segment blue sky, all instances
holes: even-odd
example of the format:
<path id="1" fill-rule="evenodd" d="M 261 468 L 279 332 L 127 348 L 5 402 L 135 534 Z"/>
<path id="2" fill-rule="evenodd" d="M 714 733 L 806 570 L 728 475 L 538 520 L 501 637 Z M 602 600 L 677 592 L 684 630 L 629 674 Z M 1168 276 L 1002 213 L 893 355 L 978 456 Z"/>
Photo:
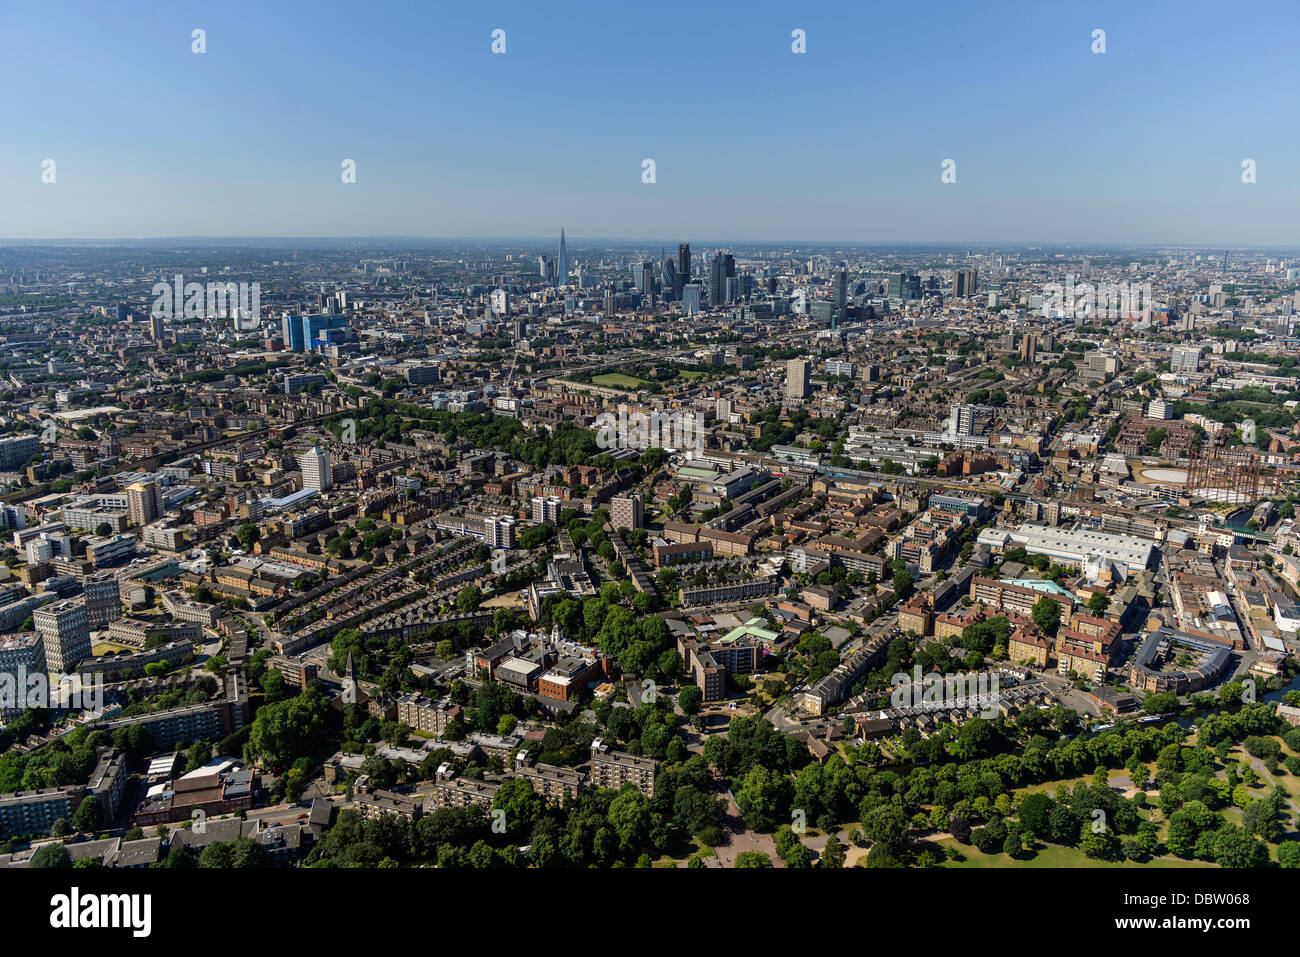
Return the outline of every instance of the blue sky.
<path id="1" fill-rule="evenodd" d="M 867 242 L 1139 242 L 1226 245 L 1296 245 L 1300 212 L 1300 60 L 1295 51 L 1300 4 L 1199 2 L 789 2 L 558 2 L 498 3 L 381 2 L 76 3 L 0 4 L 0 117 L 0 237 L 303 236 L 551 236 L 565 225 L 571 237 Z M 790 52 L 795 28 L 807 31 L 807 54 Z M 357 183 L 340 182 L 342 160 L 357 162 Z M 194 28 L 206 30 L 207 53 L 190 52 Z M 1091 32 L 1105 29 L 1107 53 L 1091 53 Z M 941 162 L 957 163 L 957 183 L 940 183 Z M 506 30 L 506 54 L 489 50 L 495 28 Z M 640 181 L 644 158 L 655 159 L 657 183 Z M 56 183 L 41 183 L 41 162 L 56 161 Z M 1241 162 L 1257 164 L 1257 183 L 1241 183 Z"/>

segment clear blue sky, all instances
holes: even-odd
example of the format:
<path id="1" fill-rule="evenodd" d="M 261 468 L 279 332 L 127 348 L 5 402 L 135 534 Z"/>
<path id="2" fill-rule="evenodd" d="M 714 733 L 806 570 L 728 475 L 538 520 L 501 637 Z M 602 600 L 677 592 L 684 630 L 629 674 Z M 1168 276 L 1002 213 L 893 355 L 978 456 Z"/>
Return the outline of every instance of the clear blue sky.
<path id="1" fill-rule="evenodd" d="M 1058 241 L 1300 245 L 1299 4 L 1293 2 L 890 2 L 520 2 L 101 2 L 0 3 L 0 117 L 0 237 L 303 236 L 553 236 L 565 225 L 571 237 L 861 241 Z M 357 184 L 339 182 L 344 158 L 357 161 Z M 494 28 L 506 30 L 507 54 L 489 52 Z M 807 31 L 807 54 L 790 52 L 793 29 Z M 206 29 L 207 54 L 190 52 L 194 28 Z M 940 183 L 940 163 L 956 160 L 957 183 Z M 644 157 L 657 162 L 657 183 L 640 182 Z M 45 158 L 57 161 L 55 185 L 39 181 Z M 1255 185 L 1239 179 L 1246 157 L 1258 163 Z M 1106 30 L 1106 54 L 1089 51 L 1095 28 Z"/>

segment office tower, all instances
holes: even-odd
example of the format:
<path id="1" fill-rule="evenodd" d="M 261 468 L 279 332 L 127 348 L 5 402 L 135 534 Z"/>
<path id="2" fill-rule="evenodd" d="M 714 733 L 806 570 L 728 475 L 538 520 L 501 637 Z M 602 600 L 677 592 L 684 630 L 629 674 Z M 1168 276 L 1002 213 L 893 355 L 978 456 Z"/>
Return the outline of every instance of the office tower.
<path id="1" fill-rule="evenodd" d="M 684 310 L 687 315 L 693 315 L 702 311 L 702 287 L 698 284 L 691 283 L 683 286 L 683 302 Z"/>
<path id="2" fill-rule="evenodd" d="M 314 446 L 299 458 L 299 462 L 303 478 L 303 488 L 323 492 L 332 488 L 332 470 L 329 452 Z"/>
<path id="3" fill-rule="evenodd" d="M 532 521 L 540 523 L 554 524 L 558 522 L 562 502 L 557 496 L 534 496 L 531 502 L 532 508 Z"/>
<path id="4" fill-rule="evenodd" d="M 953 280 L 952 293 L 955 297 L 973 296 L 976 290 L 976 271 L 973 267 L 955 271 Z"/>
<path id="5" fill-rule="evenodd" d="M 677 272 L 680 280 L 683 286 L 691 282 L 691 266 L 690 247 L 688 243 L 683 243 L 679 245 L 678 255 Z"/>
<path id="6" fill-rule="evenodd" d="M 637 291 L 649 300 L 653 295 L 653 264 L 650 260 L 639 264 L 634 270 L 634 275 Z"/>
<path id="7" fill-rule="evenodd" d="M 142 526 L 154 521 L 162 514 L 161 496 L 159 488 L 155 482 L 141 483 L 137 482 L 129 486 L 126 490 L 129 522 L 137 526 Z"/>
<path id="8" fill-rule="evenodd" d="M 674 261 L 671 257 L 663 257 L 661 263 L 661 284 L 665 301 L 679 301 L 681 297 L 680 281 Z"/>
<path id="9" fill-rule="evenodd" d="M 346 317 L 337 315 L 292 315 L 286 312 L 282 315 L 281 326 L 281 333 L 286 350 L 297 352 L 315 352 L 319 346 L 327 342 L 344 341 L 350 336 L 350 323 Z"/>
<path id="10" fill-rule="evenodd" d="M 91 656 L 90 632 L 85 602 L 81 599 L 66 599 L 37 609 L 33 613 L 35 626 L 43 641 L 46 665 L 51 673 L 63 673 L 72 671 L 80 661 Z"/>
<path id="11" fill-rule="evenodd" d="M 829 300 L 815 300 L 808 304 L 807 311 L 816 324 L 824 323 L 829 326 L 834 327 L 836 310 L 833 302 Z"/>
<path id="12" fill-rule="evenodd" d="M 793 400 L 801 400 L 807 398 L 811 395 L 811 362 L 803 359 L 792 359 L 787 362 L 786 383 L 786 397 Z"/>
<path id="13" fill-rule="evenodd" d="M 487 515 L 484 521 L 485 541 L 489 546 L 503 548 L 514 548 L 516 543 L 515 519 L 508 515 Z"/>
<path id="14" fill-rule="evenodd" d="M 1092 264 L 1090 258 L 1084 258 L 1081 273 L 1082 278 L 1087 279 L 1091 278 L 1091 272 Z"/>
<path id="15" fill-rule="evenodd" d="M 499 318 L 503 318 L 509 315 L 509 295 L 506 289 L 495 289 L 490 294 L 490 309 L 493 315 Z"/>
<path id="16" fill-rule="evenodd" d="M 710 266 L 709 300 L 711 308 L 729 303 L 731 300 L 727 298 L 729 289 L 734 290 L 734 286 L 729 286 L 726 280 L 735 278 L 735 261 L 732 255 L 719 252 L 715 254 Z"/>
<path id="17" fill-rule="evenodd" d="M 544 280 L 549 278 L 548 259 L 543 255 L 538 257 L 539 277 Z"/>
<path id="18" fill-rule="evenodd" d="M 84 596 L 88 623 L 90 628 L 102 628 L 122 617 L 122 604 L 116 575 L 110 571 L 100 571 L 88 576 L 84 580 Z"/>
<path id="19" fill-rule="evenodd" d="M 886 281 L 886 295 L 890 298 L 905 300 L 919 299 L 921 295 L 921 281 L 919 275 L 905 272 L 889 274 Z"/>
<path id="20" fill-rule="evenodd" d="M 558 288 L 567 285 L 568 281 L 568 261 L 565 236 L 564 230 L 562 229 L 559 246 L 557 263 L 556 284 Z"/>
<path id="21" fill-rule="evenodd" d="M 832 328 L 836 328 L 838 324 L 846 318 L 848 284 L 847 268 L 841 267 L 835 279 L 835 296 L 834 303 L 836 310 L 836 315 L 832 322 Z"/>

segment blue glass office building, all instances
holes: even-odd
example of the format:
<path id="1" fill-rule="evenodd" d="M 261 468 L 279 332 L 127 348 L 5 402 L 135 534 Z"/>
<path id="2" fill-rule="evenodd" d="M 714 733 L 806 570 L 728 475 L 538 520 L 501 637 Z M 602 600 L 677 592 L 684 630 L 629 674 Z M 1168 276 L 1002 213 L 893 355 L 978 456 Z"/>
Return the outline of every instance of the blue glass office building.
<path id="1" fill-rule="evenodd" d="M 325 342 L 346 340 L 350 331 L 349 321 L 346 317 L 337 315 L 291 315 L 287 313 L 282 316 L 282 337 L 287 350 L 297 352 L 317 351 Z"/>

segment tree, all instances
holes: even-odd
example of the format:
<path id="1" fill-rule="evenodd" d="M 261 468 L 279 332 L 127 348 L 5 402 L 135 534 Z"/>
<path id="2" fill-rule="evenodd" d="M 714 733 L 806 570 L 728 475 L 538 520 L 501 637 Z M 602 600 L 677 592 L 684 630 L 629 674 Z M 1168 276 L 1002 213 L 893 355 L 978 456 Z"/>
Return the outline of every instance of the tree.
<path id="1" fill-rule="evenodd" d="M 66 847 L 60 842 L 53 842 L 40 846 L 30 859 L 30 866 L 34 868 L 51 869 L 70 869 L 73 865 L 70 855 Z"/>
<path id="2" fill-rule="evenodd" d="M 1054 803 L 1048 795 L 1042 792 L 1036 792 L 1027 796 L 1022 800 L 1018 810 L 1018 815 L 1024 830 L 1033 835 L 1040 837 L 1047 837 L 1050 833 L 1049 816 Z"/>
<path id="3" fill-rule="evenodd" d="M 1007 827 L 1007 834 L 1004 840 L 1002 851 L 1012 858 L 1016 858 L 1020 856 L 1023 851 L 1023 845 L 1022 834 L 1019 826 L 1013 823 Z"/>
<path id="4" fill-rule="evenodd" d="M 1104 614 L 1111 604 L 1111 598 L 1103 592 L 1095 592 L 1090 597 L 1088 603 L 1089 610 L 1095 615 L 1100 615 Z"/>
<path id="5" fill-rule="evenodd" d="M 609 804 L 607 815 L 608 822 L 618 836 L 621 848 L 626 855 L 635 852 L 646 846 L 650 835 L 651 817 L 648 798 L 631 785 L 625 785 Z"/>
<path id="6" fill-rule="evenodd" d="M 909 822 L 906 814 L 902 808 L 896 805 L 880 805 L 868 811 L 863 817 L 863 832 L 874 848 L 878 845 L 896 857 L 906 848 Z"/>
<path id="7" fill-rule="evenodd" d="M 93 833 L 99 831 L 104 825 L 102 806 L 97 798 L 92 795 L 87 795 L 80 803 L 72 818 L 72 825 L 78 831 L 85 833 Z"/>
<path id="8" fill-rule="evenodd" d="M 735 868 L 766 868 L 771 870 L 774 866 L 769 856 L 761 851 L 754 850 L 738 852 L 735 861 Z"/>
<path id="9" fill-rule="evenodd" d="M 463 614 L 467 614 L 475 610 L 482 601 L 482 592 L 477 586 L 469 585 L 462 589 L 456 596 L 455 603 L 457 610 Z"/>
<path id="10" fill-rule="evenodd" d="M 1036 601 L 1032 609 L 1032 618 L 1035 624 L 1049 637 L 1054 637 L 1059 627 L 1061 614 L 1061 607 L 1059 603 L 1044 595 Z"/>
<path id="11" fill-rule="evenodd" d="M 1108 830 L 1094 831 L 1091 821 L 1083 825 L 1080 833 L 1079 846 L 1086 856 L 1090 858 L 1104 860 L 1114 860 L 1119 856 L 1121 849 L 1120 841 Z"/>
<path id="12" fill-rule="evenodd" d="M 739 788 L 735 793 L 736 802 L 748 826 L 755 830 L 770 830 L 785 814 L 789 799 L 791 785 L 784 775 L 756 763 L 744 777 Z"/>
<path id="13" fill-rule="evenodd" d="M 819 860 L 819 866 L 823 868 L 839 869 L 844 867 L 847 857 L 844 847 L 834 835 L 830 835 Z"/>
<path id="14" fill-rule="evenodd" d="M 689 715 L 698 714 L 701 708 L 703 697 L 703 693 L 697 685 L 686 685 L 679 693 L 678 702 L 683 712 Z"/>
<path id="15" fill-rule="evenodd" d="M 904 564 L 900 563 L 896 567 L 893 579 L 894 592 L 899 602 L 904 601 L 910 596 L 914 586 L 912 576 Z"/>
<path id="16" fill-rule="evenodd" d="M 505 811 L 505 824 L 511 834 L 529 834 L 544 809 L 544 802 L 525 778 L 511 778 L 502 784 L 493 800 L 493 808 Z"/>
<path id="17" fill-rule="evenodd" d="M 109 522 L 99 522 L 94 531 L 94 534 L 99 537 L 107 537 L 113 535 L 113 527 Z"/>
<path id="18" fill-rule="evenodd" d="M 251 550 L 253 546 L 260 538 L 260 530 L 257 524 L 249 522 L 240 525 L 237 530 L 236 535 L 244 550 Z"/>

